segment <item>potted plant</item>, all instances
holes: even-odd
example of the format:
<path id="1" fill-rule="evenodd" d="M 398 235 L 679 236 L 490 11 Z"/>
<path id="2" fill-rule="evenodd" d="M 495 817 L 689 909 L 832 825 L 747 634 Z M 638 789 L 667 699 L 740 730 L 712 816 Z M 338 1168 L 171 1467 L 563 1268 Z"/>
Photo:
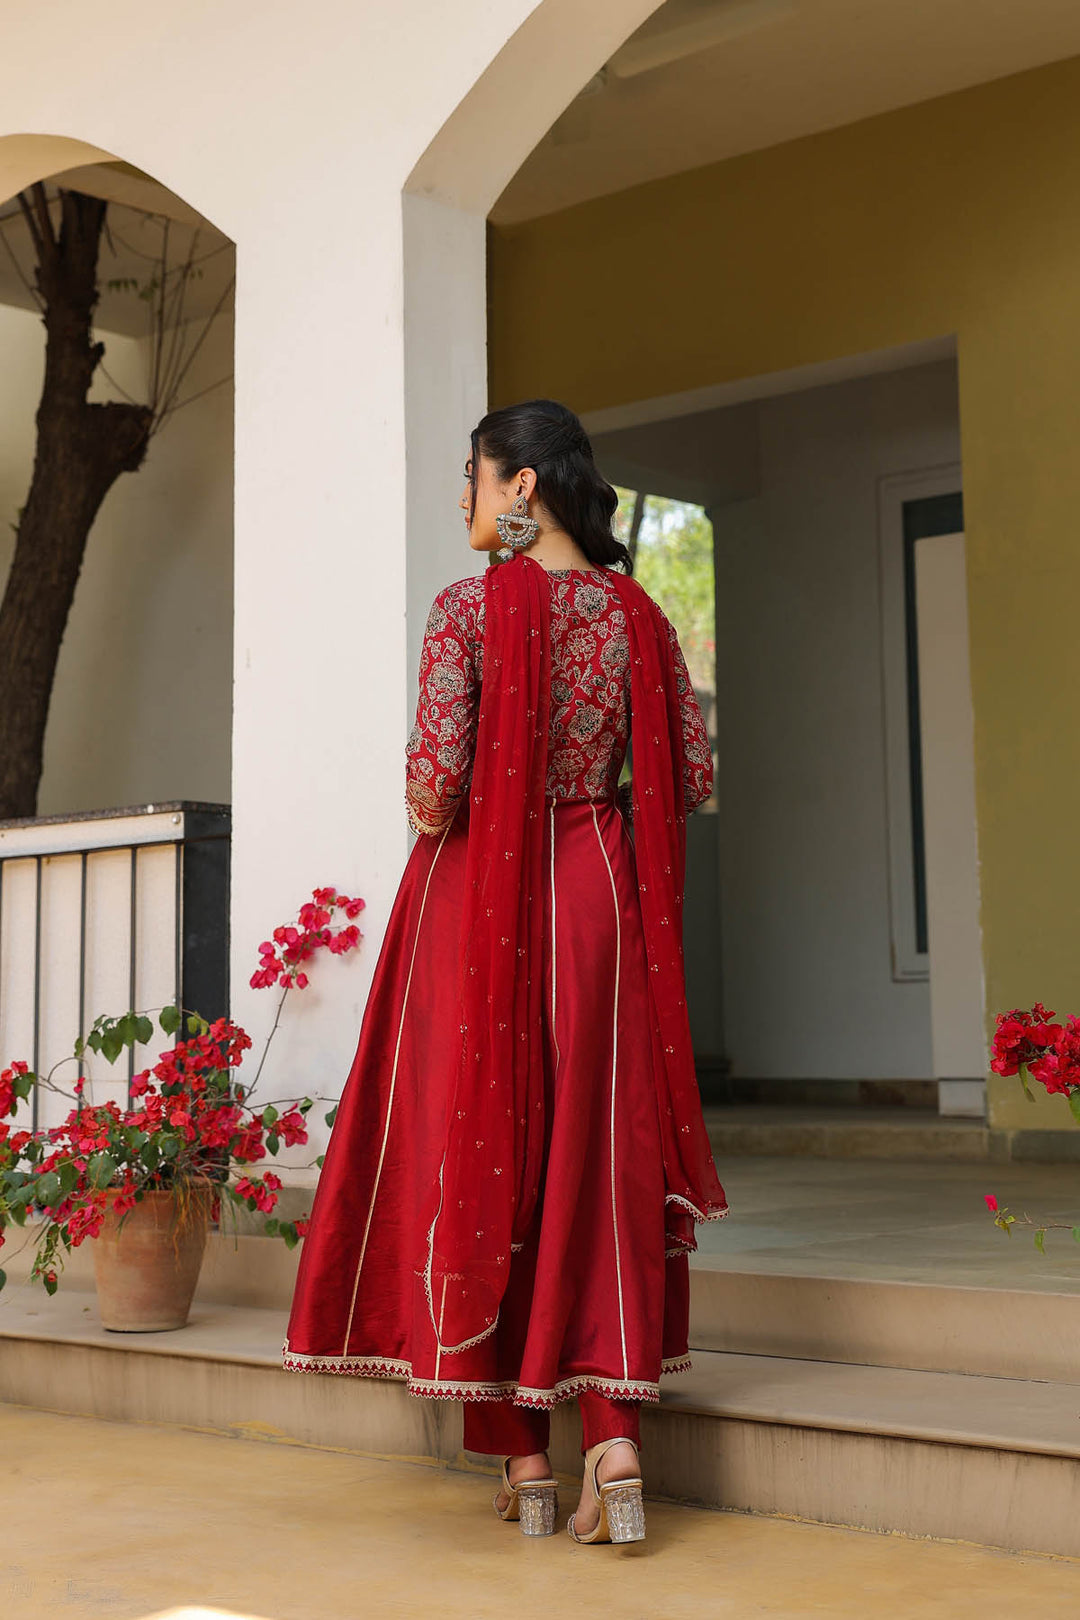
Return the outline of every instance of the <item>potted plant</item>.
<path id="1" fill-rule="evenodd" d="M 53 1077 L 68 1062 L 84 1067 L 90 1053 L 112 1065 L 125 1050 L 152 1040 L 155 1026 L 147 1011 L 99 1017 L 71 1056 L 40 1077 L 19 1060 L 0 1073 L 0 1246 L 8 1224 L 24 1227 L 32 1216 L 40 1217 L 31 1279 L 40 1280 L 49 1295 L 56 1293 L 64 1253 L 93 1237 L 95 1274 L 102 1325 L 113 1331 L 166 1331 L 186 1324 L 211 1221 L 243 1208 L 264 1214 L 263 1231 L 293 1247 L 306 1232 L 307 1216 L 293 1222 L 272 1217 L 282 1179 L 272 1172 L 231 1174 L 233 1166 L 253 1166 L 282 1146 L 306 1143 L 310 1096 L 254 1106 L 252 1100 L 289 991 L 308 986 L 305 966 L 320 949 L 344 955 L 363 938 L 353 921 L 365 902 L 323 887 L 300 909 L 296 925 L 284 925 L 260 946 L 260 963 L 250 982 L 255 988 L 282 987 L 276 1015 L 250 1086 L 236 1076 L 252 1040 L 240 1026 L 223 1017 L 211 1023 L 195 1011 L 169 1006 L 156 1010 L 159 1030 L 174 1040 L 153 1067 L 131 1078 L 126 1109 L 111 1100 L 95 1106 L 85 1095 L 88 1076 L 80 1072 L 69 1093 Z M 37 1086 L 72 1098 L 74 1106 L 61 1125 L 35 1130 L 14 1130 L 8 1121 Z M 330 927 L 336 910 L 351 920 L 343 927 Z M 325 1116 L 332 1126 L 337 1106 Z"/>
<path id="2" fill-rule="evenodd" d="M 1080 1018 L 1070 1015 L 1064 1024 L 1055 1021 L 1055 1014 L 1037 1001 L 1031 1010 L 1015 1009 L 997 1016 L 990 1069 L 1003 1076 L 1019 1075 L 1025 1095 L 1034 1102 L 1030 1081 L 1041 1084 L 1048 1093 L 1066 1096 L 1073 1118 L 1080 1123 Z M 1019 1222 L 1034 1227 L 1034 1242 L 1040 1252 L 1044 1253 L 1044 1231 L 1055 1227 L 1070 1230 L 1074 1240 L 1080 1243 L 1080 1225 L 1057 1221 L 1035 1221 L 1029 1216 L 1018 1217 L 999 1205 L 996 1195 L 988 1194 L 985 1199 L 997 1225 L 1011 1237 L 1013 1225 Z"/>

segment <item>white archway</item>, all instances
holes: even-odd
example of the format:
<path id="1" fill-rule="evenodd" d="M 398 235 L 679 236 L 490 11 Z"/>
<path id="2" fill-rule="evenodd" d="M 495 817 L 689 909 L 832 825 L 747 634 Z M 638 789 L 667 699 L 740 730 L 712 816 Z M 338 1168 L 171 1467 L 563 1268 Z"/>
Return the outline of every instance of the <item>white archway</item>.
<path id="1" fill-rule="evenodd" d="M 490 205 L 551 123 L 659 0 L 596 0 L 582 11 L 567 0 L 474 0 L 443 10 L 412 0 L 389 10 L 364 0 L 312 0 L 302 11 L 282 0 L 226 27 L 196 7 L 176 15 L 163 53 L 159 17 L 118 0 L 65 12 L 65 53 L 55 56 L 53 16 L 20 0 L 6 35 L 11 67 L 0 148 L 6 192 L 81 163 L 133 164 L 197 206 L 239 246 L 236 352 L 233 729 L 232 1014 L 259 1040 L 274 1018 L 266 996 L 248 986 L 254 944 L 318 882 L 352 886 L 369 904 L 363 959 L 327 970 L 313 1007 L 278 1034 L 273 1066 L 286 1086 L 307 1075 L 326 1092 L 341 1083 L 410 836 L 401 807 L 402 754 L 425 611 L 437 587 L 468 570 L 456 512 L 463 437 L 486 406 L 485 220 Z M 284 678 L 300 628 L 321 626 L 317 660 Z M 24 137 L 16 132 L 55 128 L 87 134 L 89 142 Z M 109 62 L 109 97 L 84 63 L 96 51 Z"/>
<path id="2" fill-rule="evenodd" d="M 0 138 L 0 206 L 4 215 L 0 302 L 4 318 L 3 408 L 6 451 L 0 474 L 0 518 L 7 520 L 26 499 L 35 460 L 34 429 L 44 348 L 43 311 L 32 284 L 39 255 L 16 199 L 37 183 L 46 188 L 54 228 L 60 187 L 98 199 L 104 224 L 97 250 L 93 328 L 103 348 L 91 388 L 92 409 L 108 401 L 151 407 L 154 433 L 139 469 L 126 476 L 114 472 L 85 547 L 51 684 L 38 815 L 82 814 L 124 805 L 182 799 L 226 803 L 230 797 L 232 561 L 232 333 L 233 243 L 199 212 L 152 177 L 96 145 L 68 137 L 39 134 Z M 15 556 L 14 526 L 4 520 L 0 545 L 0 594 Z M 150 320 L 147 282 L 160 271 L 170 296 Z"/>
<path id="3" fill-rule="evenodd" d="M 6 199 L 38 181 L 71 168 L 91 163 L 116 161 L 114 155 L 89 143 L 69 137 L 37 134 L 12 134 L 0 137 L 0 199 Z"/>

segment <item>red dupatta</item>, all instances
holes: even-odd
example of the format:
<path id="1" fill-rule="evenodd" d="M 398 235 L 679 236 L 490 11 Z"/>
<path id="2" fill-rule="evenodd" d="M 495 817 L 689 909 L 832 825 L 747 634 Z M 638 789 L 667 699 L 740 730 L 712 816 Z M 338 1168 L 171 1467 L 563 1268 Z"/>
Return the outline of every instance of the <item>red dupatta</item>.
<path id="1" fill-rule="evenodd" d="M 695 1249 L 694 1222 L 723 1218 L 729 1210 L 716 1170 L 701 1109 L 685 994 L 683 942 L 686 831 L 683 734 L 673 647 L 655 602 L 633 577 L 610 571 L 623 605 L 628 628 L 631 668 L 632 815 L 639 894 L 650 981 L 654 1053 L 666 1186 L 666 1233 L 669 1247 Z"/>
<path id="2" fill-rule="evenodd" d="M 522 1245 L 536 1212 L 545 1123 L 542 1045 L 542 857 L 550 698 L 550 589 L 540 565 L 522 553 L 485 572 L 484 669 L 471 782 L 460 955 L 462 1039 L 448 1093 L 444 1153 L 434 1194 L 424 1277 L 432 1324 L 442 1354 L 466 1349 L 494 1331 L 514 1249 Z M 728 1213 L 701 1114 L 685 999 L 682 934 L 685 851 L 682 732 L 672 648 L 655 604 L 636 580 L 611 569 L 626 615 L 631 665 L 631 720 L 634 839 L 653 1014 L 653 1046 L 665 1170 L 668 1246 L 694 1249 L 693 1223 Z"/>

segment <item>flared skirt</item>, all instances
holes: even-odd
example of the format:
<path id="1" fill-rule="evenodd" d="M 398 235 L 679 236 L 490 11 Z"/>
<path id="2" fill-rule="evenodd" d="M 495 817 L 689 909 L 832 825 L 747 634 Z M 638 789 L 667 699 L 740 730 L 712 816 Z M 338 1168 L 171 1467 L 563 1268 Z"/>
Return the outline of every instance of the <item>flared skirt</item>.
<path id="1" fill-rule="evenodd" d="M 427 1235 L 423 1219 L 439 1171 L 452 1055 L 460 1043 L 459 943 L 468 827 L 466 799 L 446 832 L 418 839 L 410 854 L 380 949 L 354 1060 L 341 1097 L 304 1239 L 282 1360 L 289 1370 L 405 1379 L 415 1395 L 510 1400 L 544 1408 L 590 1387 L 615 1397 L 657 1401 L 660 1376 L 688 1368 L 689 1275 L 686 1251 L 666 1252 L 664 1228 L 665 1183 L 650 1030 L 649 990 L 632 837 L 614 800 L 549 800 L 545 807 L 543 959 L 527 968 L 542 975 L 546 1145 L 537 1214 L 523 1247 L 515 1251 L 494 1334 L 464 1351 L 441 1351 L 424 1282 Z"/>

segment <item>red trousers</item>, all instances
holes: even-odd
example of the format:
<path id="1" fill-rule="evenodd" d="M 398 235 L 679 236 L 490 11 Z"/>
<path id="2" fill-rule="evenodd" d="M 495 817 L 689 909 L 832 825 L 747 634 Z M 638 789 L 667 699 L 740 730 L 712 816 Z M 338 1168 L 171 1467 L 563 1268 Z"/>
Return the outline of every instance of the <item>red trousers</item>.
<path id="1" fill-rule="evenodd" d="M 463 1402 L 464 1449 L 488 1455 L 523 1456 L 546 1452 L 549 1446 L 550 1410 L 519 1405 L 509 1400 L 477 1400 Z M 582 1454 L 601 1440 L 622 1436 L 639 1443 L 639 1401 L 612 1400 L 592 1390 L 584 1390 L 578 1397 L 583 1429 Z"/>

